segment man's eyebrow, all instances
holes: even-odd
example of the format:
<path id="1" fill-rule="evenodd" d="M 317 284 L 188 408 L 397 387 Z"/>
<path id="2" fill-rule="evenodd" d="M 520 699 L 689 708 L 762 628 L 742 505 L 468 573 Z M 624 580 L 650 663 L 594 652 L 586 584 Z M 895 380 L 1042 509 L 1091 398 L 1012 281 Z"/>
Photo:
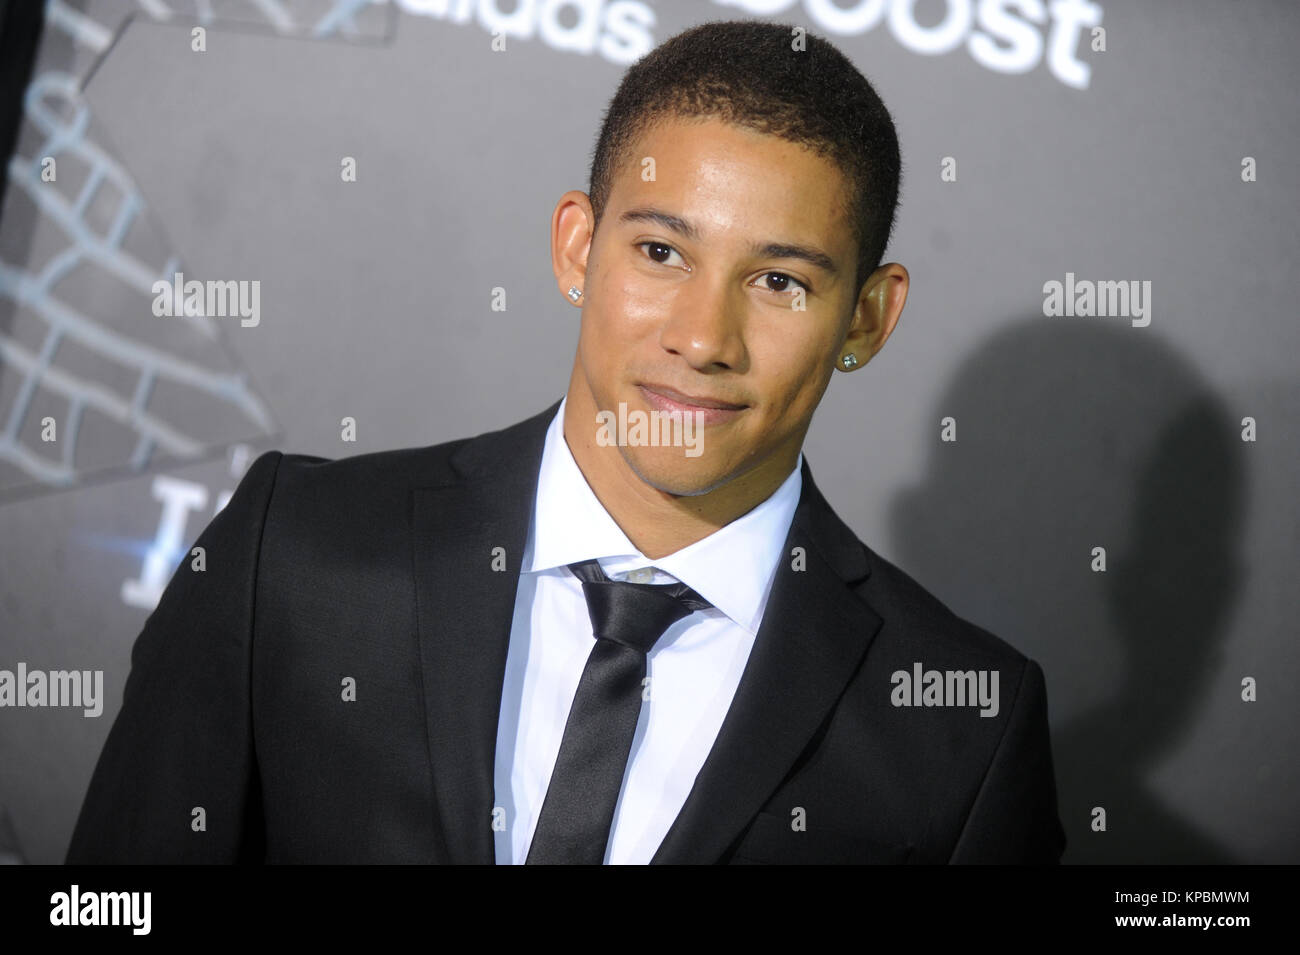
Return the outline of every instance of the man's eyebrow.
<path id="1" fill-rule="evenodd" d="M 800 259 L 832 275 L 837 274 L 838 269 L 833 259 L 823 251 L 814 247 L 782 242 L 756 242 L 751 247 L 751 253 L 759 257 Z M 620 222 L 646 221 L 655 223 L 692 241 L 700 241 L 700 232 L 694 225 L 681 217 L 649 207 L 627 210 L 618 217 Z"/>
<path id="2" fill-rule="evenodd" d="M 636 208 L 623 212 L 619 218 L 619 222 L 647 221 L 656 223 L 667 229 L 694 241 L 699 241 L 700 236 L 697 228 L 681 217 L 652 208 Z"/>
<path id="3" fill-rule="evenodd" d="M 804 260 L 813 266 L 833 275 L 838 272 L 837 267 L 829 255 L 816 248 L 798 245 L 768 242 L 770 243 L 756 243 L 750 250 L 757 256 L 767 258 L 791 258 Z"/>

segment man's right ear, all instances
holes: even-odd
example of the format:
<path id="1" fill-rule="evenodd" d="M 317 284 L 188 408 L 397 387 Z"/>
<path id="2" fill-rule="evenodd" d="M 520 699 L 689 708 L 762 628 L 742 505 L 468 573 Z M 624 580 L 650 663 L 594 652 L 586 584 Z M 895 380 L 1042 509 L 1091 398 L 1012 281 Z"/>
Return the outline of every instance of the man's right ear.
<path id="1" fill-rule="evenodd" d="M 595 228 L 595 217 L 591 202 L 586 193 L 572 189 L 561 197 L 554 210 L 551 226 L 551 245 L 553 269 L 559 290 L 573 304 L 581 308 L 586 282 L 587 261 Z"/>

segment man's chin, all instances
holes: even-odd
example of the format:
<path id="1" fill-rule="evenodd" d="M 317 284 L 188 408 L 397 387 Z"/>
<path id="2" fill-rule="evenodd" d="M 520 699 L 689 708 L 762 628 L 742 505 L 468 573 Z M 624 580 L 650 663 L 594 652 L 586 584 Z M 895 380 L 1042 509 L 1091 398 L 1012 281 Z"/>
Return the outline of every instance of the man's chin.
<path id="1" fill-rule="evenodd" d="M 629 467 L 640 480 L 659 491 L 677 496 L 697 496 L 709 493 L 728 482 L 733 476 L 724 470 L 719 470 L 715 463 L 707 460 L 707 454 L 696 457 L 687 456 L 682 448 L 624 448 L 619 449 Z"/>

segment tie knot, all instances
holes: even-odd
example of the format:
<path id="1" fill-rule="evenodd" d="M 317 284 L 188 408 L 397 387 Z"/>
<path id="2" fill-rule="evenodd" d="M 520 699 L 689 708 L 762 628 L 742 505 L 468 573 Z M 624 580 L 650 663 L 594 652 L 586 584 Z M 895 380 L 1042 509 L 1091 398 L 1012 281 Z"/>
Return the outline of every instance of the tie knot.
<path id="1" fill-rule="evenodd" d="M 595 637 L 610 640 L 646 654 L 671 625 L 694 611 L 712 606 L 702 596 L 684 584 L 658 585 L 609 580 L 595 559 L 568 565 L 581 581 Z"/>

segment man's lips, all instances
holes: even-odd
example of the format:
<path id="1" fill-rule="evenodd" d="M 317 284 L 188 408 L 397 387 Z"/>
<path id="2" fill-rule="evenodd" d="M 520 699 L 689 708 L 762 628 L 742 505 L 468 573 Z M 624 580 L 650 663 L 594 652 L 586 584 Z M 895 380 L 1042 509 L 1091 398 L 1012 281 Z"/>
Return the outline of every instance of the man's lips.
<path id="1" fill-rule="evenodd" d="M 730 410 L 739 410 L 747 406 L 741 404 L 731 403 L 718 399 L 702 396 L 696 396 L 680 392 L 666 386 L 655 384 L 641 384 L 640 386 L 643 390 L 650 391 L 682 405 L 711 409 Z"/>
<path id="2" fill-rule="evenodd" d="M 647 403 L 654 409 L 667 413 L 695 413 L 705 424 L 729 420 L 748 406 L 706 396 L 689 395 L 663 385 L 653 384 L 639 384 L 638 387 Z"/>

